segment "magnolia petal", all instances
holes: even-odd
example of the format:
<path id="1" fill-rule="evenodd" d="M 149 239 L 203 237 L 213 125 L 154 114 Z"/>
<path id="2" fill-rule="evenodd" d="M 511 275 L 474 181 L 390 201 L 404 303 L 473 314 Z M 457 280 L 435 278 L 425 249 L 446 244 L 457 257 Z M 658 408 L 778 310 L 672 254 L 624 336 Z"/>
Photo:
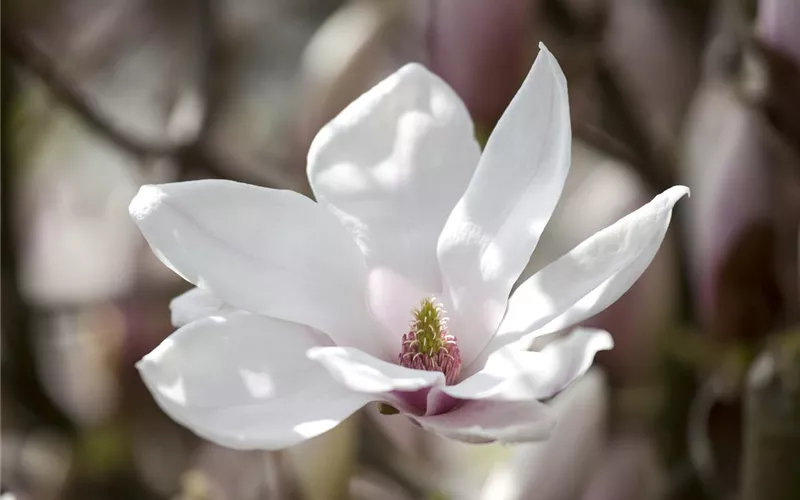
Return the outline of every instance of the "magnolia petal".
<path id="1" fill-rule="evenodd" d="M 330 341 L 306 326 L 240 311 L 199 320 L 179 329 L 137 364 L 140 374 L 159 405 L 167 414 L 199 435 L 223 446 L 240 449 L 278 449 L 293 445 L 330 429 L 368 402 L 369 398 L 348 390 L 332 379 L 325 369 L 306 357 L 306 350 Z"/>
<path id="2" fill-rule="evenodd" d="M 524 282 L 510 298 L 506 315 L 495 336 L 484 349 L 483 356 L 511 343 L 521 341 L 525 348 L 533 338 L 558 331 L 595 315 L 617 300 L 639 277 L 651 262 L 663 241 L 671 219 L 672 210 L 676 202 L 690 193 L 687 187 L 677 186 L 667 190 L 639 209 L 592 236 Z"/>
<path id="3" fill-rule="evenodd" d="M 480 150 L 474 136 L 473 125 L 465 106 L 449 86 L 419 64 L 412 63 L 403 67 L 357 99 L 320 131 L 310 147 L 308 158 L 308 177 L 318 202 L 330 210 L 352 233 L 371 267 L 385 267 L 405 278 L 421 289 L 441 290 L 441 282 L 436 253 L 436 242 L 447 217 L 466 187 L 478 161 Z"/>
<path id="4" fill-rule="evenodd" d="M 324 209 L 309 199 L 295 192 L 263 188 L 224 180 L 205 180 L 142 187 L 128 209 L 153 250 L 162 262 L 184 278 L 236 308 L 307 325 L 326 333 L 338 344 L 353 345 L 378 353 L 380 349 L 366 305 L 366 265 L 350 234 Z"/>
<path id="5" fill-rule="evenodd" d="M 195 287 L 174 298 L 170 303 L 171 319 L 173 326 L 180 327 L 195 321 L 209 316 L 223 314 L 235 310 L 226 304 L 212 293 L 206 290 Z"/>
<path id="6" fill-rule="evenodd" d="M 498 401 L 475 400 L 467 401 L 461 406 L 449 412 L 433 416 L 413 417 L 424 428 L 445 437 L 471 443 L 487 443 L 491 442 L 512 443 L 536 441 L 547 439 L 555 425 L 556 421 L 552 412 L 545 404 L 534 400 L 526 401 Z"/>
<path id="7" fill-rule="evenodd" d="M 514 346 L 507 346 L 492 353 L 483 369 L 456 385 L 436 389 L 458 399 L 485 399 L 511 401 L 520 401 L 550 398 L 564 389 L 589 369 L 596 353 L 613 348 L 613 339 L 607 331 L 596 329 L 576 328 L 570 334 L 554 340 L 538 352 L 521 351 Z"/>
<path id="8" fill-rule="evenodd" d="M 568 172 L 570 160 L 571 133 L 566 80 L 554 56 L 541 44 L 540 52 L 530 72 L 491 135 L 474 176 L 446 223 L 438 243 L 438 254 L 446 291 L 454 307 L 451 317 L 452 330 L 459 338 L 462 356 L 467 363 L 475 357 L 498 325 L 505 310 L 510 290 L 527 263 L 557 203 Z"/>
<path id="9" fill-rule="evenodd" d="M 329 347 L 315 347 L 308 352 L 309 359 L 317 361 L 328 370 L 331 376 L 346 387 L 354 391 L 369 394 L 377 394 L 398 391 L 410 392 L 438 385 L 444 385 L 445 378 L 443 373 L 436 371 L 425 371 L 408 368 L 381 360 L 355 348 Z"/>

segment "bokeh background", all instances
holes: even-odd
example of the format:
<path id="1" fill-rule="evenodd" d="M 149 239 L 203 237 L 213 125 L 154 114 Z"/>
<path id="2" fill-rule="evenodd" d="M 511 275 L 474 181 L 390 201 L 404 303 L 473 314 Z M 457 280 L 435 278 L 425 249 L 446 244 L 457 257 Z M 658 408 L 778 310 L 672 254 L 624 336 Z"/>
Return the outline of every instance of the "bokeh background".
<path id="1" fill-rule="evenodd" d="M 800 357 L 798 247 L 800 216 L 800 1 L 791 0 L 5 0 L 2 6 L 2 455 L 2 489 L 19 499 L 331 500 L 346 499 L 625 500 L 714 499 L 800 499 Z M 551 441 L 517 446 L 473 446 L 443 440 L 369 407 L 326 435 L 282 452 L 235 452 L 201 440 L 159 412 L 132 365 L 170 333 L 168 301 L 189 286 L 155 260 L 127 214 L 127 205 L 141 184 L 214 177 L 308 192 L 304 157 L 315 132 L 356 96 L 407 61 L 421 61 L 445 79 L 469 105 L 479 136 L 485 139 L 531 65 L 541 39 L 561 62 L 569 83 L 573 131 L 573 165 L 561 202 L 526 273 L 530 274 L 595 231 L 615 221 L 673 183 L 690 185 L 692 197 L 679 203 L 668 238 L 653 264 L 625 296 L 589 323 L 612 331 L 618 344 L 585 377 L 552 401 L 562 416 Z"/>

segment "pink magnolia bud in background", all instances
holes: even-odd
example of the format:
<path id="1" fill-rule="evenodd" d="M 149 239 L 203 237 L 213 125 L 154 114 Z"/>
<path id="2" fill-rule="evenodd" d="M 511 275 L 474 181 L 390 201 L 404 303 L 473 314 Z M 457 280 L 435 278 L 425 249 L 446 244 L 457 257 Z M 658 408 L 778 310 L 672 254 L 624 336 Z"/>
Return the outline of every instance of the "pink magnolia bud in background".
<path id="1" fill-rule="evenodd" d="M 699 67 L 697 54 L 702 50 L 701 41 L 695 36 L 686 20 L 674 15 L 677 10 L 672 2 L 657 0 L 613 0 L 608 3 L 609 14 L 604 43 L 610 62 L 618 73 L 642 123 L 647 127 L 659 146 L 669 148 L 676 137 L 685 108 L 691 98 L 698 75 Z"/>
<path id="2" fill-rule="evenodd" d="M 767 131 L 758 112 L 742 103 L 728 84 L 710 78 L 700 89 L 687 118 L 681 164 L 684 169 L 684 177 L 693 194 L 687 204 L 688 212 L 689 250 L 699 317 L 704 326 L 714 329 L 716 335 L 731 335 L 735 331 L 748 332 L 762 329 L 771 316 L 771 302 L 777 293 L 763 278 L 770 275 L 768 221 L 770 216 L 766 166 L 770 161 L 771 149 L 765 144 Z M 726 324 L 712 324 L 718 319 L 725 319 Z"/>
<path id="3" fill-rule="evenodd" d="M 467 105 L 475 122 L 480 125 L 493 124 L 500 116 L 514 95 L 525 75 L 535 55 L 537 44 L 534 38 L 534 26 L 533 11 L 538 2 L 527 0 L 494 0 L 490 2 L 451 0 L 435 0 L 429 5 L 428 43 L 430 54 L 430 69 L 450 84 Z"/>
<path id="4" fill-rule="evenodd" d="M 780 51 L 794 60 L 796 64 L 800 64 L 800 3 L 795 0 L 760 0 L 758 4 L 758 16 L 757 20 L 759 37 L 773 48 Z"/>

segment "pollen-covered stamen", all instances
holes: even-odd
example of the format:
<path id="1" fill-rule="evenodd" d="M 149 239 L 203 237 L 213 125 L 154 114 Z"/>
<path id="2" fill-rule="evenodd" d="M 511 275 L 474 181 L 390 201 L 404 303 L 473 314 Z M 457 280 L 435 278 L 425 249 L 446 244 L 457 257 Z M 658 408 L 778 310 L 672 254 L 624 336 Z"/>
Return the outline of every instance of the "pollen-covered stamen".
<path id="1" fill-rule="evenodd" d="M 421 300 L 420 307 L 413 311 L 413 319 L 410 323 L 410 331 L 402 336 L 402 349 L 398 358 L 401 365 L 406 367 L 430 371 L 438 371 L 442 372 L 448 385 L 455 383 L 460 372 L 461 366 L 461 359 L 456 337 L 450 334 L 447 327 L 448 318 L 444 316 L 445 312 L 441 303 L 437 302 L 434 297 Z"/>

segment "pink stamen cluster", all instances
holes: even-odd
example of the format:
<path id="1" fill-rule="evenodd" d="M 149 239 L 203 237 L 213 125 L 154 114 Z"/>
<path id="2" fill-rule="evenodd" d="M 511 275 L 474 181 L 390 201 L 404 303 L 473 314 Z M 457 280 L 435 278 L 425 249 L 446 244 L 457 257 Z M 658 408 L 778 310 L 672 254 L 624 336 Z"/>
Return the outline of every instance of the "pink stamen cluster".
<path id="1" fill-rule="evenodd" d="M 398 357 L 400 365 L 405 367 L 429 371 L 441 371 L 445 376 L 446 384 L 451 385 L 455 383 L 460 373 L 461 367 L 461 359 L 456 337 L 450 334 L 447 327 L 448 318 L 444 316 L 443 306 L 433 298 L 427 298 L 422 300 L 419 308 L 413 311 L 414 318 L 410 323 L 410 331 L 402 336 L 402 350 Z"/>

